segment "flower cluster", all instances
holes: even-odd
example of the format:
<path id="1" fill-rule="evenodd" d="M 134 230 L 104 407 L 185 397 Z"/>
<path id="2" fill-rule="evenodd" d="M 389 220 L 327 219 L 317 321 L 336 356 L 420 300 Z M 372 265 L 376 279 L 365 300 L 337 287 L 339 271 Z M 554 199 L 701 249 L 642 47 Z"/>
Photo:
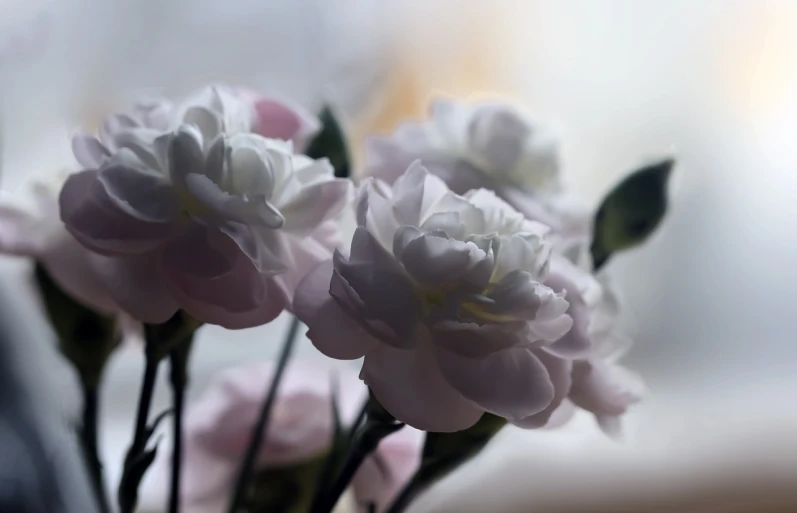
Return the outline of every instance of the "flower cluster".
<path id="1" fill-rule="evenodd" d="M 344 491 L 352 487 L 359 503 L 370 511 L 400 512 L 421 489 L 478 451 L 507 422 L 526 429 L 559 425 L 578 408 L 591 412 L 606 433 L 617 434 L 622 414 L 641 397 L 642 382 L 616 363 L 631 343 L 617 329 L 621 306 L 602 266 L 612 253 L 637 245 L 654 230 L 666 210 L 665 184 L 672 160 L 635 172 L 611 193 L 592 219 L 564 179 L 556 138 L 515 108 L 497 103 L 463 104 L 443 100 L 433 103 L 430 120 L 402 125 L 391 136 L 369 138 L 360 183 L 336 176 L 328 157 L 341 175 L 350 168 L 340 126 L 327 108 L 320 121 L 300 109 L 247 90 L 213 86 L 176 103 L 161 99 L 138 102 L 130 112 L 108 115 L 96 134 L 76 134 L 72 150 L 83 169 L 64 178 L 60 191 L 37 185 L 35 210 L 0 204 L 0 252 L 31 257 L 47 272 L 48 286 L 90 310 L 144 323 L 147 365 L 138 419 L 118 497 L 122 513 L 133 513 L 142 475 L 155 456 L 146 446 L 155 429 L 147 423 L 158 363 L 169 353 L 176 418 L 170 513 L 177 513 L 180 497 L 190 511 L 218 512 L 226 507 L 328 513 Z M 291 330 L 278 367 L 255 364 L 227 371 L 188 412 L 182 446 L 182 408 L 187 358 L 196 326 L 208 323 L 236 330 L 266 324 L 287 309 L 308 327 L 307 336 L 322 354 L 337 360 L 361 360 L 360 382 L 343 372 L 335 395 L 329 367 L 291 367 L 280 383 L 295 335 Z M 343 241 L 343 218 L 347 212 L 357 221 L 350 241 Z M 77 367 L 88 361 L 73 340 L 68 352 Z M 98 386 L 104 358 L 93 368 L 91 386 Z M 102 489 L 100 459 L 94 458 L 94 482 Z M 184 480 L 180 482 L 181 448 L 186 449 Z M 97 453 L 96 440 L 85 441 L 89 455 Z M 420 432 L 428 433 L 420 462 Z M 356 416 L 357 403 L 365 403 L 361 418 Z"/>
<path id="2" fill-rule="evenodd" d="M 444 99 L 432 101 L 429 121 L 404 123 L 389 137 L 372 136 L 366 143 L 366 174 L 392 184 L 414 160 L 420 159 L 427 169 L 444 180 L 451 190 L 458 194 L 482 188 L 493 191 L 529 219 L 536 220 L 552 228 L 554 239 L 582 239 L 588 235 L 589 212 L 578 200 L 563 178 L 557 139 L 553 133 L 510 105 L 496 102 L 462 103 Z"/>
<path id="3" fill-rule="evenodd" d="M 362 378 L 383 405 L 400 420 L 430 431 L 458 431 L 472 425 L 487 411 L 522 427 L 542 427 L 560 407 L 559 419 L 574 404 L 594 413 L 606 430 L 616 431 L 616 420 L 638 397 L 638 393 L 607 360 L 620 354 L 615 326 L 618 313 L 616 295 L 590 271 L 586 250 L 591 222 L 581 214 L 562 210 L 563 183 L 555 140 L 508 107 L 494 104 L 468 106 L 440 100 L 433 105 L 431 122 L 402 125 L 393 136 L 369 140 L 369 167 L 356 204 L 357 226 L 348 257 L 338 250 L 332 260 L 318 266 L 299 287 L 294 310 L 310 327 L 308 335 L 320 351 L 333 358 L 356 359 L 364 356 Z"/>
<path id="4" fill-rule="evenodd" d="M 287 306 L 303 268 L 328 255 L 335 242 L 336 232 L 333 219 L 347 205 L 351 186 L 346 180 L 335 179 L 329 163 L 294 154 L 291 139 L 304 140 L 308 129 L 304 119 L 273 102 L 254 101 L 248 96 L 215 87 L 178 106 L 158 102 L 140 107 L 135 115 L 114 115 L 105 120 L 98 137 L 78 135 L 73 142 L 76 158 L 87 169 L 68 178 L 60 194 L 61 217 L 71 235 L 95 254 L 94 263 L 115 302 L 143 322 L 157 323 L 166 321 L 180 308 L 201 321 L 235 329 L 261 325 L 273 319 Z M 286 139 L 268 139 L 261 132 Z"/>

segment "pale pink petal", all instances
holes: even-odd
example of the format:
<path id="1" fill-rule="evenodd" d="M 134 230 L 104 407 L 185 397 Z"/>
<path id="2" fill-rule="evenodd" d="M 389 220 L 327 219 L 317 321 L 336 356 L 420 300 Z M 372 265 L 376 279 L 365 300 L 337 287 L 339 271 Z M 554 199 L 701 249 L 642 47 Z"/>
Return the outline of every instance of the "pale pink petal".
<path id="1" fill-rule="evenodd" d="M 469 428 L 479 420 L 484 410 L 464 397 L 444 379 L 437 364 L 433 350 L 428 342 L 422 342 L 413 350 L 396 349 L 388 345 L 384 345 L 366 354 L 361 373 L 361 377 L 369 387 L 379 403 L 398 420 L 420 430 L 438 432 L 453 432 Z"/>
<path id="2" fill-rule="evenodd" d="M 163 267 L 172 287 L 180 289 L 182 293 L 198 301 L 217 305 L 232 312 L 241 312 L 248 311 L 261 304 L 265 297 L 265 285 L 259 274 L 251 263 L 238 249 L 233 243 L 208 230 L 197 227 L 167 245 L 163 253 Z"/>
<path id="3" fill-rule="evenodd" d="M 98 173 L 97 178 L 104 187 L 108 198 L 114 202 L 115 206 L 127 214 L 139 220 L 152 223 L 169 223 L 176 219 L 181 209 L 178 199 L 171 184 L 161 175 L 149 171 L 138 162 L 129 159 L 117 160 L 116 157 L 124 153 L 120 152 L 109 160 L 107 164 Z"/>
<path id="4" fill-rule="evenodd" d="M 387 197 L 385 188 L 380 186 L 380 182 L 373 180 L 367 180 L 362 186 L 357 206 L 358 226 L 366 229 L 375 236 L 380 243 L 386 248 L 392 248 L 395 234 L 399 227 L 393 212 L 391 204 Z"/>
<path id="5" fill-rule="evenodd" d="M 362 304 L 360 313 L 367 319 L 375 319 L 389 327 L 396 337 L 396 343 L 407 348 L 414 344 L 413 338 L 415 325 L 421 316 L 423 303 L 416 287 L 395 260 L 366 229 L 358 227 L 353 235 L 350 260 L 346 261 L 338 252 L 333 258 L 335 269 L 359 297 Z"/>
<path id="6" fill-rule="evenodd" d="M 394 183 L 407 169 L 416 158 L 404 151 L 392 138 L 378 136 L 371 136 L 366 139 L 364 147 L 366 167 L 363 173 L 364 177 L 373 177 L 390 184 Z"/>
<path id="7" fill-rule="evenodd" d="M 421 235 L 408 243 L 401 252 L 401 260 L 405 268 L 416 281 L 423 286 L 434 287 L 443 287 L 457 283 L 472 265 L 472 244 L 433 235 Z"/>
<path id="8" fill-rule="evenodd" d="M 193 513 L 223 513 L 229 505 L 230 495 L 238 470 L 239 462 L 220 458 L 208 453 L 189 432 L 185 437 L 183 444 L 183 457 L 181 487 L 181 493 L 182 511 Z M 168 483 L 170 478 L 171 460 L 171 454 L 166 451 L 161 451 L 156 461 L 157 469 L 161 475 L 161 483 Z M 164 485 L 162 489 L 167 490 L 169 485 Z"/>
<path id="9" fill-rule="evenodd" d="M 263 325 L 272 321 L 282 313 L 286 307 L 287 301 L 281 288 L 271 281 L 267 281 L 267 300 L 251 310 L 243 312 L 231 312 L 212 304 L 201 302 L 189 297 L 180 295 L 180 291 L 175 291 L 174 294 L 183 309 L 195 318 L 207 323 L 217 325 L 232 330 L 246 329 Z"/>
<path id="10" fill-rule="evenodd" d="M 11 205 L 0 205 L 0 254 L 31 257 L 36 255 L 42 251 L 47 242 L 47 234 L 36 215 Z"/>
<path id="11" fill-rule="evenodd" d="M 421 216 L 423 209 L 425 194 L 425 183 L 429 172 L 422 166 L 420 160 L 413 161 L 404 174 L 397 179 L 393 186 L 393 213 L 400 225 L 419 226 L 421 223 Z"/>
<path id="12" fill-rule="evenodd" d="M 599 417 L 615 417 L 624 414 L 629 406 L 639 401 L 641 397 L 641 385 L 623 374 L 622 370 L 599 360 L 592 361 L 579 361 L 574 363 L 572 375 L 573 379 L 573 385 L 569 396 L 570 400 L 578 406 L 593 413 Z"/>
<path id="13" fill-rule="evenodd" d="M 244 223 L 233 221 L 227 221 L 219 224 L 213 219 L 209 219 L 208 226 L 214 226 L 230 238 L 249 259 L 259 272 L 270 275 L 281 273 L 290 269 L 288 265 L 290 261 L 286 239 L 279 230 L 263 229 L 256 229 Z"/>
<path id="14" fill-rule="evenodd" d="M 518 420 L 540 412 L 549 406 L 554 397 L 555 391 L 546 367 L 528 346 L 515 346 L 489 355 L 482 358 L 467 358 L 443 349 L 436 349 L 436 360 L 446 381 L 464 396 L 485 410 L 510 420 Z"/>
<path id="15" fill-rule="evenodd" d="M 315 135 L 320 128 L 320 122 L 314 117 L 303 111 L 272 99 L 264 98 L 255 99 L 254 105 L 256 116 L 253 131 L 265 137 L 269 138 L 293 141 L 297 152 L 301 152 L 305 148 L 311 137 Z"/>
<path id="16" fill-rule="evenodd" d="M 119 306 L 133 317 L 143 322 L 157 324 L 165 322 L 175 314 L 179 307 L 176 301 L 165 287 L 165 281 L 159 267 L 156 254 L 110 257 L 94 254 L 89 255 L 91 266 L 95 269 L 108 293 Z"/>
<path id="17" fill-rule="evenodd" d="M 285 222 L 282 228 L 299 236 L 305 235 L 311 232 L 324 222 L 338 215 L 351 200 L 352 190 L 352 185 L 349 180 L 335 179 L 304 187 L 299 194 L 291 199 L 289 203 L 280 206 L 280 211 L 285 218 Z"/>
<path id="18" fill-rule="evenodd" d="M 69 177 L 63 187 L 59 199 L 61 218 L 69 232 L 86 247 L 103 254 L 131 254 L 147 252 L 159 246 L 174 234 L 174 226 L 170 223 L 153 223 L 137 219 L 120 210 L 109 197 L 104 187 L 98 180 L 96 171 L 83 171 Z"/>
<path id="19" fill-rule="evenodd" d="M 528 327 L 533 336 L 533 340 L 556 341 L 562 338 L 572 328 L 573 320 L 569 315 L 562 315 L 558 317 L 550 320 L 536 320 L 528 323 Z"/>
<path id="20" fill-rule="evenodd" d="M 106 159 L 110 157 L 110 153 L 106 147 L 95 137 L 90 135 L 81 133 L 75 135 L 72 139 L 72 151 L 78 163 L 86 169 L 90 170 L 99 168 Z"/>
<path id="21" fill-rule="evenodd" d="M 409 426 L 405 426 L 397 432 L 389 436 L 381 441 L 375 453 L 365 461 L 357 472 L 352 483 L 357 503 L 362 504 L 376 503 L 377 511 L 385 511 L 397 494 L 410 479 L 420 464 L 424 433 Z"/>
<path id="22" fill-rule="evenodd" d="M 431 328 L 434 342 L 447 350 L 468 358 L 481 358 L 493 353 L 528 341 L 528 334 L 523 330 L 525 322 L 512 322 L 492 324 L 480 324 L 456 321 L 442 321 L 434 324 Z"/>
<path id="23" fill-rule="evenodd" d="M 63 230 L 61 235 L 54 237 L 50 242 L 46 251 L 41 254 L 39 258 L 52 278 L 61 288 L 83 304 L 100 312 L 108 314 L 116 313 L 119 309 L 116 303 L 107 292 L 107 287 L 94 264 L 95 260 L 86 248 L 79 244 L 74 238 Z"/>
<path id="24" fill-rule="evenodd" d="M 571 389 L 572 381 L 571 375 L 572 365 L 571 361 L 559 358 L 549 353 L 544 349 L 536 349 L 534 352 L 538 359 L 542 362 L 546 369 L 554 389 L 554 394 L 553 398 L 548 406 L 539 413 L 511 422 L 515 425 L 526 429 L 550 426 L 552 417 L 561 407 Z"/>
<path id="25" fill-rule="evenodd" d="M 575 416 L 577 409 L 575 405 L 568 399 L 565 399 L 555 411 L 551 415 L 548 420 L 548 423 L 543 427 L 546 429 L 557 429 L 567 424 Z"/>
<path id="26" fill-rule="evenodd" d="M 526 143 L 531 134 L 531 126 L 513 110 L 497 104 L 485 104 L 480 106 L 474 114 L 467 128 L 470 148 L 480 156 L 488 167 L 497 172 L 508 173 L 517 165 L 523 156 Z M 525 172 L 534 172 L 532 168 Z"/>
<path id="27" fill-rule="evenodd" d="M 459 159 L 453 155 L 446 158 L 440 157 L 433 159 L 424 159 L 424 165 L 434 174 L 442 179 L 451 190 L 457 194 L 463 195 L 472 190 L 483 189 L 496 190 L 496 183 L 491 177 L 465 160 Z"/>
<path id="28" fill-rule="evenodd" d="M 283 288 L 291 301 L 296 289 L 303 278 L 321 262 L 331 259 L 334 246 L 329 244 L 329 239 L 327 233 L 322 233 L 318 236 L 314 233 L 311 235 L 300 239 L 289 235 L 285 236 L 288 258 L 291 264 L 285 271 L 274 278 Z M 334 221 L 328 221 L 327 224 L 334 224 Z"/>
<path id="29" fill-rule="evenodd" d="M 285 308 L 287 300 L 281 288 L 265 276 L 260 274 L 248 259 L 231 240 L 216 232 L 198 229 L 193 231 L 166 247 L 163 256 L 163 270 L 168 288 L 186 311 L 201 321 L 233 329 L 239 329 L 267 323 L 272 320 Z"/>
<path id="30" fill-rule="evenodd" d="M 330 294 L 330 283 L 333 272 L 332 260 L 320 264 L 308 273 L 297 288 L 293 303 L 293 310 L 296 316 L 309 327 L 307 335 L 318 350 L 332 358 L 346 360 L 359 359 L 379 343 L 349 312 L 344 311 L 338 303 Z"/>

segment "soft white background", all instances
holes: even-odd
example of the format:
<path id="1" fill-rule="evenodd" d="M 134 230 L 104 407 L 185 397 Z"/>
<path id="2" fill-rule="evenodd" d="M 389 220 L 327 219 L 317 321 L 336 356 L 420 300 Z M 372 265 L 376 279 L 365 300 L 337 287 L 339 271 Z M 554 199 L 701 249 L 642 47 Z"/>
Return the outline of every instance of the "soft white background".
<path id="1" fill-rule="evenodd" d="M 626 442 L 609 442 L 586 417 L 557 433 L 506 431 L 478 462 L 447 481 L 420 505 L 420 510 L 481 512 L 520 500 L 537 506 L 586 503 L 627 493 L 666 493 L 737 469 L 750 479 L 797 476 L 797 346 L 795 342 L 797 258 L 797 82 L 797 3 L 788 1 L 520 0 L 497 2 L 492 7 L 513 44 L 493 49 L 506 63 L 506 80 L 533 113 L 555 124 L 563 135 L 567 172 L 584 195 L 595 201 L 614 181 L 644 159 L 668 153 L 678 156 L 677 185 L 668 221 L 648 245 L 613 261 L 610 268 L 623 286 L 628 307 L 625 321 L 638 343 L 627 361 L 649 381 L 652 396 L 628 418 Z M 42 51 L 25 60 L 0 47 L 0 105 L 3 153 L 2 192 L 18 196 L 29 179 L 70 163 L 66 133 L 95 106 L 97 113 L 127 97 L 116 92 L 141 88 L 180 92 L 210 80 L 240 81 L 317 107 L 323 98 L 333 99 L 355 116 L 371 98 L 366 92 L 387 75 L 395 47 L 424 40 L 443 63 L 462 16 L 464 0 L 407 1 L 349 0 L 64 0 L 60 2 L 4 0 L 0 31 L 4 38 L 22 30 L 39 12 L 50 12 L 53 30 Z M 274 354 L 287 320 L 282 318 L 266 327 L 236 333 L 205 327 L 196 350 L 193 371 L 196 394 L 214 368 Z M 103 442 L 110 480 L 128 437 L 142 363 L 136 347 L 119 352 L 108 371 Z M 75 405 L 71 375 L 43 343 L 42 352 L 66 410 Z M 6 288 L 27 302 L 20 265 L 4 261 Z M 319 357 L 306 342 L 300 351 L 304 357 Z M 31 323 L 41 322 L 31 304 Z M 476 41 L 478 24 L 468 24 Z"/>

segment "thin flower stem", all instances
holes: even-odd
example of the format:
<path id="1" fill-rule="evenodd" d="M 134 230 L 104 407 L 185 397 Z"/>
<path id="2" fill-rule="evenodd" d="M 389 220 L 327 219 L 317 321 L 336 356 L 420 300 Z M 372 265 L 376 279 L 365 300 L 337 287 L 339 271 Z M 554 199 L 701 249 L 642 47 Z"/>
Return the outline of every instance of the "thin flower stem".
<path id="1" fill-rule="evenodd" d="M 83 383 L 82 387 L 84 404 L 83 408 L 82 423 L 80 431 L 80 437 L 92 484 L 101 513 L 110 513 L 110 506 L 105 487 L 102 464 L 99 456 L 98 443 L 99 397 L 97 386 Z"/>
<path id="2" fill-rule="evenodd" d="M 169 504 L 169 513 L 179 513 L 182 459 L 183 445 L 182 441 L 183 427 L 183 417 L 186 381 L 186 373 L 187 359 L 192 336 L 178 345 L 169 355 L 170 367 L 170 380 L 173 398 L 173 447 Z"/>
<path id="3" fill-rule="evenodd" d="M 381 440 L 404 426 L 404 424 L 397 422 L 391 417 L 372 415 L 367 412 L 373 407 L 373 403 L 369 403 L 365 416 L 365 422 L 358 428 L 352 441 L 349 446 L 345 462 L 332 485 L 323 493 L 311 509 L 311 513 L 330 513 L 351 483 L 357 471 L 368 456 L 375 451 Z"/>
<path id="4" fill-rule="evenodd" d="M 362 423 L 366 416 L 367 411 L 369 402 L 369 398 L 366 398 L 363 403 L 354 422 L 351 425 L 349 432 L 349 442 L 352 441 L 357 430 Z"/>
<path id="5" fill-rule="evenodd" d="M 268 427 L 270 414 L 274 404 L 282 377 L 293 350 L 300 323 L 295 316 L 292 320 L 284 341 L 275 374 L 268 386 L 267 394 L 252 432 L 250 442 L 240 468 L 233 496 L 228 511 L 230 513 L 238 513 L 244 505 L 246 496 L 253 473 L 256 458 L 266 434 Z"/>
<path id="6" fill-rule="evenodd" d="M 124 470 L 118 493 L 119 508 L 121 513 L 132 513 L 136 507 L 138 492 L 138 481 L 129 478 L 129 465 L 139 459 L 145 451 L 149 433 L 147 423 L 155 386 L 160 359 L 150 351 L 146 351 L 146 363 L 139 397 L 135 428 L 133 440 L 126 454 Z"/>

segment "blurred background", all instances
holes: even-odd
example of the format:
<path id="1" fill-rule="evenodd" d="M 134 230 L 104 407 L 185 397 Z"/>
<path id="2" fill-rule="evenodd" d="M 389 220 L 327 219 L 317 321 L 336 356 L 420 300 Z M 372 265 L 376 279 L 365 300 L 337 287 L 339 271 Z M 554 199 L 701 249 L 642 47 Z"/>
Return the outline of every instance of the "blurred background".
<path id="1" fill-rule="evenodd" d="M 498 95 L 519 102 L 562 135 L 565 172 L 578 191 L 595 203 L 621 176 L 649 158 L 671 153 L 679 159 L 670 215 L 652 241 L 609 264 L 625 298 L 624 323 L 637 343 L 625 362 L 648 381 L 650 396 L 627 416 L 624 441 L 608 440 L 587 415 L 556 432 L 505 430 L 476 462 L 448 478 L 413 509 L 419 512 L 768 512 L 797 512 L 797 237 L 797 47 L 797 2 L 752 0 L 495 0 L 59 0 L 0 0 L 0 111 L 2 154 L 1 194 L 24 198 L 29 182 L 73 165 L 67 136 L 78 127 L 92 128 L 104 113 L 143 91 L 180 94 L 211 81 L 243 84 L 318 108 L 326 100 L 341 108 L 357 149 L 366 133 L 390 131 L 403 118 L 423 115 L 428 97 L 441 94 L 463 98 Z M 23 262 L 2 259 L 2 289 L 36 335 L 29 340 L 37 376 L 47 376 L 54 403 L 66 413 L 77 411 L 76 379 L 55 352 L 52 338 L 29 289 L 29 269 Z M 142 365 L 141 350 L 133 345 L 118 352 L 107 372 L 103 401 L 103 445 L 109 482 L 116 483 L 121 455 L 128 441 Z M 199 394 L 214 370 L 258 356 L 271 359 L 288 322 L 286 316 L 265 327 L 237 332 L 203 328 L 194 358 L 192 394 Z M 149 483 L 143 501 L 155 511 L 163 501 L 156 483 Z M 321 358 L 306 340 L 300 350 L 305 358 Z"/>

